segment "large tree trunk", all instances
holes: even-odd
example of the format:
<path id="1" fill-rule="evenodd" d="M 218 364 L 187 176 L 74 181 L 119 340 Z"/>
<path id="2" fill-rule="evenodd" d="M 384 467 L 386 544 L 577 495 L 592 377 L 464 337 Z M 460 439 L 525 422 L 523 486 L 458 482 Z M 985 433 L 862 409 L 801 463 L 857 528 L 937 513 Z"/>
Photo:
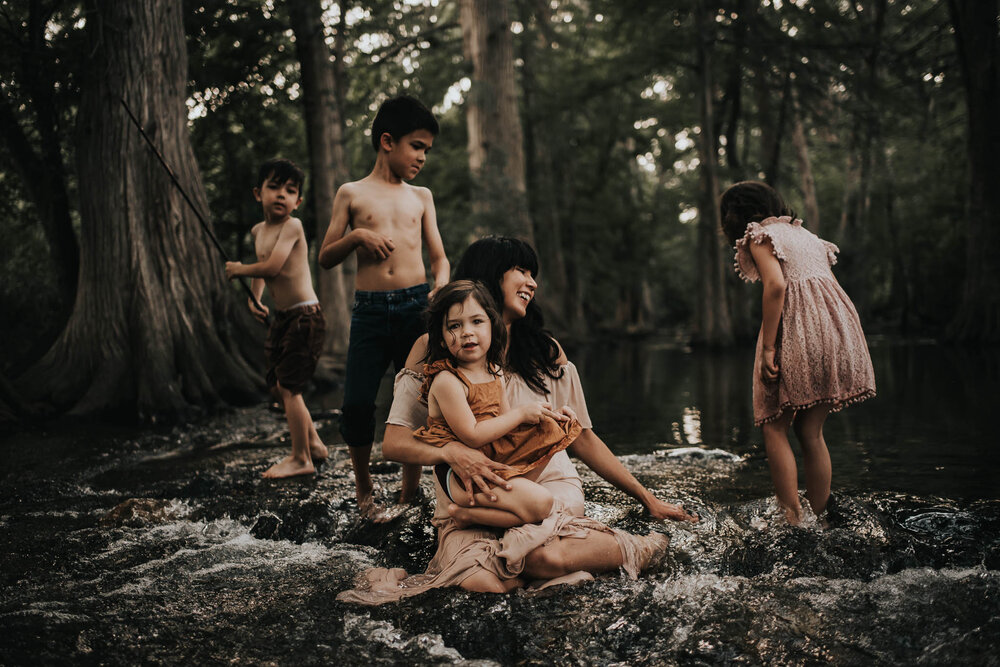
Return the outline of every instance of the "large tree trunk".
<path id="1" fill-rule="evenodd" d="M 779 188 L 781 149 L 785 128 L 791 78 L 786 73 L 780 98 L 781 102 L 776 112 L 773 108 L 773 100 L 775 93 L 770 82 L 772 75 L 770 62 L 765 56 L 757 64 L 757 75 L 755 79 L 755 89 L 758 105 L 759 125 L 761 132 L 761 158 L 766 182 L 774 188 Z"/>
<path id="2" fill-rule="evenodd" d="M 306 126 L 311 166 L 311 186 L 306 188 L 316 220 L 316 243 L 324 238 L 330 221 L 335 193 L 338 187 L 349 180 L 344 147 L 344 131 L 338 96 L 338 71 L 331 59 L 331 51 L 326 42 L 320 0 L 289 3 L 291 22 L 296 38 L 296 47 L 301 68 Z M 329 327 L 323 353 L 338 363 L 345 359 L 348 345 L 353 287 L 353 271 L 346 270 L 343 263 L 329 270 L 316 269 L 319 297 Z M 345 23 L 342 19 L 337 31 L 342 33 Z M 346 8 L 341 7 L 341 18 L 345 16 Z M 337 42 L 342 42 L 342 34 L 338 34 Z M 341 58 L 338 51 L 334 57 Z"/>
<path id="3" fill-rule="evenodd" d="M 998 36 L 998 15 L 1000 4 L 997 0 L 949 0 L 965 85 L 969 126 L 968 132 L 969 204 L 966 250 L 966 269 L 960 306 L 948 332 L 955 338 L 967 341 L 1000 342 L 1000 280 L 995 258 L 1000 238 L 1000 154 L 1000 40 Z"/>
<path id="4" fill-rule="evenodd" d="M 260 357 L 263 329 L 253 330 L 259 340 L 251 340 L 245 296 L 238 296 L 225 280 L 221 260 L 160 164 L 126 117 L 119 98 L 126 99 L 196 205 L 206 210 L 206 197 L 188 137 L 185 102 L 187 63 L 180 0 L 101 0 L 87 4 L 88 55 L 77 123 L 77 153 L 81 207 L 81 266 L 77 299 L 66 329 L 45 357 L 18 382 L 28 399 L 43 400 L 76 414 L 114 410 L 148 419 L 185 413 L 194 407 L 214 406 L 224 401 L 250 400 L 263 383 L 254 362 Z"/>
<path id="5" fill-rule="evenodd" d="M 695 11 L 698 25 L 698 74 L 700 79 L 699 106 L 701 131 L 698 144 L 701 164 L 702 198 L 698 226 L 698 241 L 699 293 L 693 343 L 716 346 L 729 345 L 734 339 L 724 272 L 725 268 L 720 240 L 720 225 L 717 142 L 714 133 L 713 89 L 711 51 L 714 41 L 711 24 L 703 0 L 699 0 Z"/>
<path id="6" fill-rule="evenodd" d="M 470 171 L 473 178 L 473 209 L 480 231 L 511 235 L 535 243 L 527 199 L 523 138 L 514 75 L 512 40 L 509 24 L 507 0 L 461 0 L 460 20 L 462 27 L 465 57 L 473 65 L 472 84 L 466 103 Z"/>
<path id="7" fill-rule="evenodd" d="M 792 135 L 800 179 L 805 211 L 804 212 L 805 219 L 812 232 L 820 235 L 820 215 L 814 178 L 812 172 L 806 132 L 802 118 L 802 112 L 797 99 L 793 99 L 793 130 Z"/>

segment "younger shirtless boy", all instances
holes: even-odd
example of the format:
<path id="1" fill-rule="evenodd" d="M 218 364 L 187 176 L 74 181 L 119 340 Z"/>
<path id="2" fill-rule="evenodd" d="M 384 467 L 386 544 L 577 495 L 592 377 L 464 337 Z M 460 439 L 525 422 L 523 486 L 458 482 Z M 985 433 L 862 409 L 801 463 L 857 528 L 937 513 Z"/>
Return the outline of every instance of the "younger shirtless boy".
<path id="1" fill-rule="evenodd" d="M 306 239 L 301 221 L 290 214 L 300 205 L 304 175 L 301 169 L 288 159 L 271 159 L 261 166 L 253 193 L 263 208 L 264 220 L 251 228 L 258 262 L 248 265 L 237 262 L 226 262 L 227 278 L 252 277 L 251 290 L 259 303 L 266 283 L 277 309 L 265 343 L 268 388 L 276 388 L 284 407 L 291 439 L 292 453 L 263 473 L 264 478 L 278 478 L 315 473 L 314 462 L 327 458 L 328 450 L 320 439 L 304 401 L 302 394 L 315 369 L 323 344 L 325 321 L 311 280 Z M 269 308 L 258 309 L 252 300 L 247 299 L 251 310 L 262 322 L 267 316 Z"/>
<path id="2" fill-rule="evenodd" d="M 326 270 L 344 261 L 354 250 L 357 254 L 356 292 L 352 316 L 340 432 L 350 449 L 355 475 L 357 501 L 362 514 L 378 520 L 380 515 L 373 502 L 373 489 L 368 462 L 374 438 L 375 401 L 380 383 L 390 361 L 397 373 L 403 366 L 414 340 L 425 332 L 423 316 L 430 290 L 421 253 L 421 243 L 426 244 L 435 290 L 448 283 L 450 268 L 438 229 L 431 191 L 408 184 L 420 171 L 440 127 L 431 112 L 415 98 L 403 96 L 384 102 L 373 120 L 371 136 L 376 155 L 375 167 L 366 178 L 342 185 L 335 196 L 331 221 L 319 254 L 319 263 Z M 420 465 L 404 464 L 400 503 L 413 501 L 421 471 Z"/>

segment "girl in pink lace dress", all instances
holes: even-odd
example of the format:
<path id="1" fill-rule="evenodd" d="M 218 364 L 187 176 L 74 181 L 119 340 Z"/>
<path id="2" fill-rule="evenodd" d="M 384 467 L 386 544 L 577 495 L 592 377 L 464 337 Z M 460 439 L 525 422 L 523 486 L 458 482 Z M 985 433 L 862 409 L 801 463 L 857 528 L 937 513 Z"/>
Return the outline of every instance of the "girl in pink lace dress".
<path id="1" fill-rule="evenodd" d="M 798 495 L 796 462 L 788 440 L 788 429 L 792 425 L 803 451 L 807 499 L 816 515 L 824 511 L 830 494 L 831 462 L 822 431 L 827 414 L 875 395 L 875 382 L 871 361 L 857 312 L 831 271 L 839 248 L 806 230 L 774 189 L 761 182 L 746 181 L 733 185 L 721 197 L 722 229 L 736 249 L 736 272 L 747 281 L 763 281 L 762 322 L 757 344 L 753 378 L 754 425 L 762 425 L 768 461 L 778 500 L 790 523 L 798 523 L 803 517 Z"/>

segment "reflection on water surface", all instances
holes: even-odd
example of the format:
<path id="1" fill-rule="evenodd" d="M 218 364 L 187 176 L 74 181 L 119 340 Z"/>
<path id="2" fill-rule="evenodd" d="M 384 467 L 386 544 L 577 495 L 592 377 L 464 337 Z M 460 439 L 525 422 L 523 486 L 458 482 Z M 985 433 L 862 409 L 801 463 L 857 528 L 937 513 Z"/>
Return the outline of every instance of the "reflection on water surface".
<path id="1" fill-rule="evenodd" d="M 879 396 L 830 416 L 824 429 L 833 464 L 836 486 L 852 489 L 898 491 L 969 498 L 995 498 L 1000 477 L 1000 452 L 989 437 L 1000 401 L 1000 349 L 971 349 L 874 341 L 871 348 Z M 577 351 L 573 360 L 580 367 L 595 431 L 619 454 L 648 452 L 664 447 L 688 446 L 719 447 L 750 458 L 757 469 L 765 465 L 760 429 L 753 427 L 750 377 L 754 350 L 691 353 L 679 347 L 646 343 L 611 347 L 594 346 Z"/>

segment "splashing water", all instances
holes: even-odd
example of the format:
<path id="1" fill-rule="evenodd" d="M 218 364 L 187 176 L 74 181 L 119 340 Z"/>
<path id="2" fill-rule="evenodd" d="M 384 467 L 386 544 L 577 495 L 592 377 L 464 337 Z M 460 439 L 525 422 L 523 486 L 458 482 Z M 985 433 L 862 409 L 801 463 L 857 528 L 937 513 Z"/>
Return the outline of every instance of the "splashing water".
<path id="1" fill-rule="evenodd" d="M 835 474 L 835 495 L 827 511 L 794 527 L 785 523 L 772 495 L 763 458 L 739 426 L 714 427 L 713 404 L 701 404 L 700 447 L 651 437 L 621 458 L 628 469 L 659 496 L 686 505 L 702 518 L 698 524 L 655 523 L 632 500 L 580 465 L 589 515 L 632 533 L 666 532 L 672 549 L 658 568 L 634 581 L 614 573 L 581 585 L 497 596 L 446 589 L 376 608 L 360 608 L 334 600 L 364 569 L 376 566 L 422 571 L 434 552 L 431 476 L 423 475 L 421 500 L 384 525 L 365 522 L 358 517 L 348 453 L 336 446 L 316 477 L 266 483 L 258 475 L 288 449 L 284 424 L 259 407 L 180 429 L 145 434 L 65 428 L 11 435 L 0 443 L 9 461 L 0 490 L 0 537 L 3 541 L 0 663 L 201 663 L 548 664 L 996 664 L 1000 621 L 1000 503 L 994 490 L 964 495 L 926 492 L 927 479 L 891 479 L 873 486 L 868 475 Z M 399 482 L 400 466 L 376 460 L 375 475 L 387 504 Z M 612 432 L 609 442 L 635 442 L 644 437 Z M 681 413 L 688 392 L 662 411 Z M 324 421 L 319 432 L 333 442 L 335 427 Z M 852 443 L 873 438 L 860 427 Z M 683 394 L 686 375 L 672 377 Z M 674 433 L 670 422 L 658 436 Z M 962 470 L 968 481 L 980 473 Z"/>

